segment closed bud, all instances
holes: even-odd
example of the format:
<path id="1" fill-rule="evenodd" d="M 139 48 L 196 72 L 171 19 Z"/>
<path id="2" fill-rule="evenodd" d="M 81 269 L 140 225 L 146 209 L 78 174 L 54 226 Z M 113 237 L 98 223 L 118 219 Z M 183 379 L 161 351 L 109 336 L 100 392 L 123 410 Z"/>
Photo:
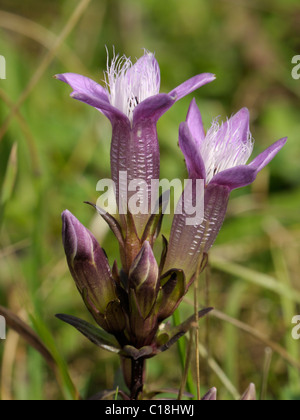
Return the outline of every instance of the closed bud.
<path id="1" fill-rule="evenodd" d="M 256 388 L 254 384 L 252 382 L 244 394 L 243 395 L 241 399 L 243 401 L 256 401 Z"/>
<path id="2" fill-rule="evenodd" d="M 113 279 L 106 255 L 91 232 L 82 225 L 69 211 L 65 211 L 62 216 L 63 224 L 63 242 L 70 271 L 75 281 L 77 287 L 92 314 L 98 322 L 103 314 L 104 316 L 109 303 L 118 300 L 115 283 Z"/>
<path id="3" fill-rule="evenodd" d="M 211 388 L 213 389 L 210 389 L 207 393 L 202 399 L 202 401 L 216 401 L 217 399 L 217 389 L 215 388 Z"/>
<path id="4" fill-rule="evenodd" d="M 159 285 L 158 281 L 159 273 L 159 268 L 150 245 L 148 241 L 146 241 L 133 263 L 129 273 L 129 287 L 134 290 L 135 298 L 141 314 L 144 319 L 148 316 L 156 300 Z"/>

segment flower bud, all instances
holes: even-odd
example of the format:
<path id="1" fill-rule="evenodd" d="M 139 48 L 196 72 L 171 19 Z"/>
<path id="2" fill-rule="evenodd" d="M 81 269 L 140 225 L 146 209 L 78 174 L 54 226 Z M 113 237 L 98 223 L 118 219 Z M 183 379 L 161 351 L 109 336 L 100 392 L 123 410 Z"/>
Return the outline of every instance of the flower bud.
<path id="1" fill-rule="evenodd" d="M 202 401 L 216 401 L 217 399 L 217 389 L 215 388 L 211 388 L 213 389 L 210 389 L 207 393 L 202 399 Z"/>
<path id="2" fill-rule="evenodd" d="M 138 307 L 143 318 L 146 319 L 154 305 L 157 296 L 159 283 L 158 284 L 159 268 L 150 245 L 148 241 L 146 241 L 133 263 L 129 273 L 129 287 L 134 290 Z"/>
<path id="3" fill-rule="evenodd" d="M 241 399 L 243 401 L 255 401 L 256 399 L 256 388 L 254 384 L 252 382 L 246 391 L 243 395 Z"/>
<path id="4" fill-rule="evenodd" d="M 82 225 L 69 211 L 65 211 L 62 216 L 63 224 L 63 242 L 70 271 L 75 281 L 77 287 L 89 309 L 98 323 L 102 316 L 106 314 L 107 307 L 110 303 L 118 300 L 115 283 L 112 277 L 111 272 L 106 255 L 91 232 Z"/>

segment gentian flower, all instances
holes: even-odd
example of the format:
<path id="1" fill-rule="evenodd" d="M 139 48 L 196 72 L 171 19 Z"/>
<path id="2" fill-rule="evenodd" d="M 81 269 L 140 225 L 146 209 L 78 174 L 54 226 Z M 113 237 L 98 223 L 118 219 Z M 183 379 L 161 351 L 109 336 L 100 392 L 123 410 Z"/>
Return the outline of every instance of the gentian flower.
<path id="1" fill-rule="evenodd" d="M 126 207 L 131 194 L 126 192 L 126 203 L 122 203 L 122 198 L 125 194 L 123 188 L 127 190 L 127 185 L 122 185 L 120 192 L 120 173 L 126 172 L 128 183 L 133 180 L 140 180 L 146 182 L 148 189 L 147 193 L 148 201 L 145 206 L 150 208 L 151 194 L 150 188 L 151 179 L 159 179 L 160 167 L 160 157 L 156 126 L 157 120 L 177 101 L 202 86 L 214 80 L 215 76 L 209 73 L 198 75 L 185 82 L 167 94 L 160 94 L 160 71 L 158 63 L 152 53 L 145 51 L 144 55 L 134 64 L 125 56 L 114 56 L 111 65 L 108 64 L 105 76 L 105 87 L 86 77 L 71 73 L 57 75 L 56 78 L 70 85 L 73 90 L 72 97 L 94 107 L 105 115 L 110 121 L 112 125 L 111 164 L 112 179 L 115 183 L 117 203 Z M 145 214 L 134 215 L 134 221 L 138 236 L 141 238 L 151 212 L 150 210 Z M 121 224 L 125 232 L 127 223 L 126 218 L 121 216 Z M 142 208 L 146 203 L 141 203 Z"/>
<path id="2" fill-rule="evenodd" d="M 174 268 L 183 269 L 187 277 L 191 277 L 195 273 L 200 254 L 207 253 L 215 241 L 224 221 L 229 197 L 232 190 L 251 184 L 255 180 L 257 175 L 276 155 L 286 143 L 286 138 L 281 139 L 268 148 L 247 165 L 247 162 L 252 154 L 254 142 L 250 132 L 249 122 L 250 118 L 249 111 L 245 108 L 240 111 L 221 125 L 217 121 L 213 122 L 212 126 L 206 134 L 203 126 L 201 114 L 194 99 L 190 107 L 186 121 L 180 125 L 179 136 L 179 144 L 184 155 L 190 179 L 205 179 L 204 206 L 204 221 L 199 225 L 187 226 L 185 222 L 186 214 L 175 215 L 170 238 L 170 242 L 167 256 L 164 271 Z M 183 248 L 186 252 L 182 252 Z"/>

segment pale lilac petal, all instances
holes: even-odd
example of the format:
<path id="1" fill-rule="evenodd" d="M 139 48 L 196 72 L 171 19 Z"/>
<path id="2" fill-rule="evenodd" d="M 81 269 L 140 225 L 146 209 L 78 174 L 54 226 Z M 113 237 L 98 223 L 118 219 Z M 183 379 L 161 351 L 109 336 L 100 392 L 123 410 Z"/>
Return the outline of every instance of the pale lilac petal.
<path id="1" fill-rule="evenodd" d="M 286 143 L 288 138 L 284 138 L 276 142 L 255 158 L 248 166 L 255 169 L 257 173 L 258 172 L 262 170 L 277 154 L 283 147 Z"/>
<path id="2" fill-rule="evenodd" d="M 247 144 L 249 138 L 250 132 L 250 114 L 248 108 L 244 108 L 234 115 L 221 126 L 218 135 L 218 137 L 221 141 L 228 136 L 228 133 L 239 133 L 239 135 L 232 135 L 230 140 L 236 140 L 239 144 L 241 143 Z"/>
<path id="3" fill-rule="evenodd" d="M 129 82 L 137 82 L 133 86 L 133 91 L 135 91 L 135 88 L 139 90 L 139 86 L 135 86 L 136 84 L 140 84 L 142 80 L 144 75 L 150 74 L 155 75 L 155 80 L 154 80 L 158 93 L 160 89 L 160 70 L 159 65 L 156 59 L 154 54 L 145 52 L 144 56 L 138 59 L 136 63 L 127 71 L 126 76 Z"/>
<path id="4" fill-rule="evenodd" d="M 237 130 L 239 130 L 241 139 L 245 145 L 248 141 L 250 132 L 250 114 L 248 109 L 247 108 L 243 108 L 236 114 L 230 119 L 231 123 L 231 128 L 234 133 Z"/>
<path id="5" fill-rule="evenodd" d="M 216 76 L 210 73 L 205 73 L 196 76 L 188 80 L 173 90 L 169 93 L 170 96 L 175 98 L 176 100 L 177 101 L 194 91 L 203 86 L 215 80 Z"/>
<path id="6" fill-rule="evenodd" d="M 188 124 L 184 122 L 180 125 L 179 134 L 179 145 L 184 155 L 190 179 L 206 179 L 205 165 L 202 158 L 197 144 L 189 129 Z"/>
<path id="7" fill-rule="evenodd" d="M 112 120 L 115 118 L 125 118 L 125 116 L 118 110 L 110 104 L 107 92 L 103 87 L 92 80 L 88 78 L 77 74 L 71 73 L 56 75 L 55 78 L 66 83 L 70 85 L 73 90 L 71 97 L 87 104 L 94 107 L 104 114 L 108 118 Z"/>
<path id="8" fill-rule="evenodd" d="M 221 172 L 214 176 L 210 182 L 210 184 L 214 184 L 226 186 L 231 190 L 249 185 L 256 179 L 257 173 L 256 169 L 245 165 L 241 165 L 236 167 L 225 170 Z"/>
<path id="9" fill-rule="evenodd" d="M 86 94 L 90 94 L 93 96 L 97 97 L 103 101 L 109 102 L 107 91 L 100 85 L 91 79 L 81 75 L 73 73 L 66 73 L 64 74 L 60 74 L 55 76 L 55 78 L 61 81 L 70 85 L 74 92 L 82 93 Z"/>
<path id="10" fill-rule="evenodd" d="M 154 122 L 157 122 L 162 115 L 169 109 L 170 109 L 175 102 L 176 101 L 166 94 L 159 94 L 146 99 L 142 102 L 135 108 L 134 112 L 133 121 L 133 125 L 140 121 L 144 119 L 150 119 Z"/>
<path id="11" fill-rule="evenodd" d="M 71 97 L 77 100 L 85 103 L 97 109 L 110 119 L 112 121 L 115 119 L 119 119 L 129 121 L 127 117 L 120 111 L 116 108 L 112 106 L 109 102 L 104 101 L 100 98 L 92 95 L 92 94 L 81 92 L 72 92 Z"/>
<path id="12" fill-rule="evenodd" d="M 194 139 L 196 144 L 200 147 L 200 145 L 204 140 L 206 135 L 205 132 L 200 111 L 196 103 L 196 99 L 193 99 L 190 106 L 188 113 L 186 122 L 187 122 L 190 131 Z"/>

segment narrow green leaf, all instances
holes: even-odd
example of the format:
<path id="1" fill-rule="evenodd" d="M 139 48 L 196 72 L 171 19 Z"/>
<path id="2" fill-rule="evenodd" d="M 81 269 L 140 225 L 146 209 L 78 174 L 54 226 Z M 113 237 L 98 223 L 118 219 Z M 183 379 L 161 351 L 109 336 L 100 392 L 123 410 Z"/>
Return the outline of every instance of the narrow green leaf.
<path id="1" fill-rule="evenodd" d="M 94 344 L 101 348 L 114 353 L 120 353 L 120 349 L 117 342 L 113 337 L 113 336 L 101 329 L 96 327 L 89 323 L 85 321 L 75 317 L 63 314 L 59 314 L 55 316 L 62 321 L 74 327 Z"/>

